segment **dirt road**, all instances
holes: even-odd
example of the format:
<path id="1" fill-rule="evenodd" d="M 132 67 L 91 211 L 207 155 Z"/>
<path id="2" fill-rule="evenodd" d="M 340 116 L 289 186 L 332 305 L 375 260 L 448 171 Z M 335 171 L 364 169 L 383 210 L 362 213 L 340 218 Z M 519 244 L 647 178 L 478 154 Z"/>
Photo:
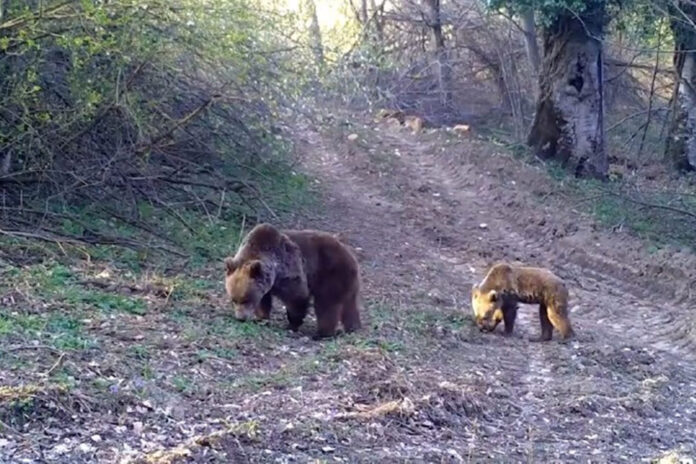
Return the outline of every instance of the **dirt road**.
<path id="1" fill-rule="evenodd" d="M 572 343 L 531 344 L 526 340 L 539 332 L 537 309 L 523 308 L 515 339 L 471 332 L 450 344 L 443 335 L 428 360 L 413 359 L 408 379 L 433 377 L 452 387 L 481 409 L 460 412 L 466 420 L 426 434 L 429 446 L 438 449 L 429 459 L 511 462 L 635 462 L 679 450 L 694 458 L 696 435 L 696 373 L 694 369 L 696 302 L 690 295 L 694 286 L 693 255 L 649 255 L 642 243 L 626 234 L 597 231 L 590 219 L 573 210 L 573 202 L 554 193 L 554 187 L 545 172 L 526 165 L 469 136 L 464 138 L 438 133 L 413 135 L 401 128 L 358 126 L 345 128 L 336 138 L 355 132 L 359 139 L 335 144 L 315 134 L 308 135 L 305 162 L 332 199 L 326 228 L 345 231 L 350 243 L 360 249 L 370 297 L 379 296 L 404 308 L 421 307 L 439 313 L 467 310 L 471 283 L 480 280 L 491 261 L 517 260 L 534 265 L 548 266 L 570 283 L 572 303 L 572 319 L 579 337 Z M 388 440 L 409 446 L 384 449 L 383 458 L 427 458 L 426 447 L 418 448 L 419 432 L 407 429 Z"/>

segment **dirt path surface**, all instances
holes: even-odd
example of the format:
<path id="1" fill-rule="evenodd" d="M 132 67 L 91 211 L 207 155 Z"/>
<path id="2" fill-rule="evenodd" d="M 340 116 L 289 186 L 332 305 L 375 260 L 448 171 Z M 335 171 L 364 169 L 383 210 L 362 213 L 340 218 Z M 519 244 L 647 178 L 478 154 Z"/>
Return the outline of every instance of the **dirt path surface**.
<path id="1" fill-rule="evenodd" d="M 639 241 L 627 235 L 597 231 L 588 218 L 581 217 L 566 198 L 555 195 L 549 178 L 543 172 L 492 150 L 490 145 L 437 133 L 413 135 L 402 129 L 354 126 L 331 140 L 343 139 L 354 130 L 359 139 L 337 145 L 314 133 L 307 136 L 306 165 L 323 183 L 332 200 L 326 228 L 344 231 L 350 243 L 360 249 L 369 294 L 399 304 L 403 311 L 468 312 L 471 283 L 480 280 L 492 261 L 509 260 L 550 267 L 571 285 L 572 319 L 579 337 L 572 343 L 533 344 L 526 341 L 540 330 L 536 308 L 524 308 L 513 340 L 469 331 L 460 338 L 451 333 L 437 338 L 427 359 L 409 361 L 409 381 L 440 379 L 439 390 L 450 388 L 476 408 L 460 410 L 462 423 L 437 424 L 430 430 L 403 428 L 400 437 L 390 436 L 390 442 L 415 444 L 424 439 L 434 451 L 430 458 L 425 451 L 389 446 L 378 452 L 365 440 L 354 446 L 386 459 L 410 458 L 507 462 L 630 462 L 660 456 L 663 452 L 681 450 L 692 457 L 696 440 L 696 388 L 694 315 L 694 257 L 687 255 L 649 255 Z"/>
<path id="2" fill-rule="evenodd" d="M 0 463 L 292 463 L 629 462 L 650 462 L 667 454 L 696 458 L 696 316 L 696 257 L 686 251 L 656 251 L 624 232 L 603 231 L 575 209 L 582 200 L 566 197 L 545 170 L 524 163 L 473 137 L 432 130 L 417 134 L 353 118 L 322 134 L 309 127 L 299 128 L 300 168 L 315 178 L 323 203 L 312 217 L 298 217 L 295 225 L 339 232 L 356 251 L 364 271 L 364 331 L 321 342 L 310 340 L 315 324 L 311 317 L 298 335 L 287 331 L 284 312 L 278 308 L 267 325 L 235 322 L 222 293 L 221 263 L 212 263 L 192 275 L 172 275 L 182 281 L 162 292 L 146 278 L 121 275 L 98 264 L 44 269 L 17 279 L 0 299 L 7 306 L 10 325 L 3 327 L 6 349 L 0 365 Z M 480 333 L 473 325 L 469 307 L 471 283 L 481 280 L 491 262 L 506 260 L 549 267 L 568 282 L 571 293 L 571 318 L 578 337 L 571 342 L 529 343 L 540 331 L 536 308 L 522 308 L 513 338 Z M 59 330 L 60 340 L 39 337 L 45 330 Z M 40 317 L 49 317 L 50 324 L 40 326 Z M 139 299 L 123 299 L 135 291 Z"/>

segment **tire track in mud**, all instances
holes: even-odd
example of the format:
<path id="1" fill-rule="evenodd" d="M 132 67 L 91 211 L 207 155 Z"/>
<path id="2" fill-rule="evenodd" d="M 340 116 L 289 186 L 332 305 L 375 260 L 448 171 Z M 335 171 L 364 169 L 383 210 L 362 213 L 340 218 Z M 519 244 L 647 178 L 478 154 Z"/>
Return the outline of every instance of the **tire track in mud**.
<path id="1" fill-rule="evenodd" d="M 447 154 L 434 153 L 436 147 L 421 146 L 402 138 L 397 139 L 388 134 L 392 141 L 406 147 L 401 153 L 411 156 L 411 172 L 406 178 L 417 179 L 427 178 L 431 183 L 441 186 L 446 193 L 443 197 L 453 199 L 461 206 L 460 211 L 466 207 L 468 215 L 459 218 L 457 225 L 461 230 L 472 224 L 486 223 L 485 241 L 488 247 L 503 251 L 505 259 L 515 259 L 552 267 L 575 287 L 582 305 L 579 314 L 602 319 L 610 318 L 621 322 L 621 331 L 612 330 L 612 336 L 635 340 L 637 336 L 643 345 L 650 345 L 658 349 L 691 359 L 696 359 L 696 335 L 691 324 L 685 322 L 684 315 L 696 306 L 696 302 L 677 295 L 674 286 L 688 287 L 691 282 L 683 282 L 679 285 L 661 284 L 660 279 L 641 276 L 628 265 L 612 258 L 606 249 L 591 251 L 593 243 L 574 245 L 566 237 L 551 243 L 542 232 L 532 236 L 525 234 L 528 230 L 515 214 L 505 214 L 505 207 L 487 202 L 485 197 L 478 196 L 472 189 L 477 180 L 475 167 Z M 598 295 L 606 303 L 612 303 L 610 312 L 597 303 Z M 469 227 L 469 232 L 476 229 Z"/>
<path id="2" fill-rule="evenodd" d="M 573 248 L 562 253 L 556 253 L 557 244 L 548 242 L 543 236 L 530 237 L 517 232 L 528 230 L 522 227 L 516 228 L 509 216 L 497 217 L 489 229 L 500 233 L 492 239 L 499 243 L 502 239 L 513 251 L 512 255 L 522 255 L 527 262 L 538 260 L 544 265 L 561 270 L 560 274 L 574 287 L 571 303 L 575 310 L 571 315 L 576 326 L 581 322 L 584 326 L 578 335 L 582 343 L 585 329 L 590 336 L 593 344 L 608 346 L 624 345 L 626 351 L 648 347 L 666 353 L 678 371 L 677 377 L 693 379 L 696 372 L 692 364 L 695 348 L 692 326 L 683 322 L 690 309 L 688 305 L 672 296 L 670 290 L 662 288 L 662 293 L 625 279 L 632 271 L 606 254 L 588 253 L 583 249 Z M 530 388 L 525 403 L 537 392 L 543 398 L 547 390 L 557 391 L 559 386 L 554 376 L 545 374 L 548 366 L 557 367 L 564 362 L 567 354 L 553 346 L 540 348 L 530 345 L 527 350 L 528 368 L 524 381 Z M 441 180 L 441 184 L 462 195 L 488 212 L 486 219 L 492 223 L 491 211 L 497 210 L 472 196 L 464 186 L 473 182 L 465 176 L 472 170 L 455 165 L 452 159 L 435 155 L 436 161 L 427 163 L 436 167 L 430 173 Z M 529 327 L 536 325 L 536 311 L 520 311 L 521 319 Z M 531 409 L 544 415 L 549 401 L 543 400 L 535 403 Z M 693 381 L 688 381 L 682 394 L 688 398 L 696 391 Z M 429 159 L 428 153 L 419 152 L 417 159 Z M 523 416 L 532 414 L 527 407 Z"/>
<path id="3" fill-rule="evenodd" d="M 630 401 L 611 392 L 619 391 L 627 397 L 633 391 L 643 393 L 642 382 L 652 382 L 657 373 L 678 380 L 672 400 L 691 398 L 696 391 L 695 372 L 687 360 L 694 355 L 693 333 L 687 325 L 674 325 L 688 308 L 689 300 L 679 300 L 670 289 L 644 285 L 629 265 L 611 258 L 611 254 L 586 250 L 590 243 L 575 244 L 566 237 L 554 240 L 523 225 L 524 219 L 508 208 L 494 203 L 476 190 L 482 172 L 470 163 L 436 152 L 435 147 L 388 135 L 390 145 L 399 147 L 399 156 L 393 158 L 388 175 L 374 177 L 365 172 L 370 159 L 346 158 L 332 150 L 323 151 L 321 166 L 312 160 L 313 167 L 351 207 L 350 218 L 343 218 L 340 227 L 350 229 L 357 242 L 366 243 L 366 236 L 383 238 L 383 245 L 373 243 L 368 255 L 378 256 L 372 274 L 399 272 L 393 256 L 407 249 L 409 256 L 401 256 L 405 261 L 419 257 L 443 268 L 432 285 L 461 289 L 456 298 L 468 307 L 468 284 L 481 278 L 488 261 L 503 259 L 524 261 L 553 268 L 571 287 L 571 316 L 579 339 L 569 344 L 538 344 L 525 341 L 539 331 L 537 308 L 521 308 L 516 329 L 518 336 L 496 345 L 497 361 L 502 369 L 509 370 L 511 382 L 516 382 L 521 411 L 502 432 L 528 444 L 531 456 L 548 455 L 547 447 L 559 446 L 589 457 L 600 448 L 616 441 L 616 429 L 624 426 L 615 418 L 598 416 L 588 430 L 586 417 L 570 418 L 562 428 L 549 421 L 548 417 L 562 417 L 578 408 L 613 408 L 616 401 Z M 661 432 L 670 430 L 672 443 L 679 443 L 696 432 L 696 417 L 687 410 L 688 421 L 676 428 L 658 415 L 638 409 L 633 420 L 646 413 L 659 423 Z M 655 358 L 661 367 L 647 371 L 644 378 L 634 379 L 628 352 L 639 352 L 648 348 L 657 351 Z M 647 421 L 645 426 L 635 428 L 645 442 L 660 442 L 660 437 L 653 437 L 655 423 Z M 625 452 L 627 456 L 645 455 L 655 450 L 648 445 L 631 447 L 629 436 Z M 396 226 L 407 247 L 389 241 L 384 232 Z M 619 362 L 628 373 L 614 374 L 611 362 Z M 559 376 L 569 366 L 580 371 Z M 318 136 L 313 134 L 312 145 L 322 146 Z M 582 371 L 586 364 L 594 370 L 591 375 Z M 669 308 L 660 307 L 656 302 L 669 301 Z M 472 265 L 477 269 L 475 276 L 466 272 Z M 375 212 L 374 203 L 380 204 L 381 211 Z M 494 439 L 487 446 L 497 446 Z"/>
<path id="4" fill-rule="evenodd" d="M 528 229 L 510 217 L 515 213 L 495 214 L 506 210 L 472 195 L 471 187 L 476 181 L 466 175 L 474 172 L 470 166 L 459 166 L 450 158 L 431 154 L 434 150 L 415 150 L 415 164 L 422 175 L 431 176 L 452 196 L 461 200 L 464 205 L 468 202 L 484 212 L 483 216 L 473 217 L 475 221 L 489 222 L 485 241 L 508 247 L 504 255 L 508 260 L 512 256 L 527 262 L 533 262 L 552 267 L 575 287 L 574 298 L 575 310 L 572 315 L 577 331 L 578 321 L 584 322 L 578 338 L 587 340 L 582 330 L 587 330 L 594 344 L 608 346 L 624 345 L 623 350 L 633 351 L 642 347 L 650 347 L 668 354 L 679 378 L 693 379 L 695 372 L 690 361 L 694 359 L 694 335 L 689 324 L 675 324 L 678 319 L 684 320 L 689 308 L 671 294 L 670 289 L 641 286 L 629 280 L 636 275 L 624 265 L 606 255 L 584 252 L 591 244 L 586 243 L 584 248 L 570 247 L 562 253 L 557 252 L 558 243 L 549 242 L 542 234 L 531 236 L 524 234 Z M 576 357 L 559 346 L 535 346 L 531 344 L 526 347 L 527 369 L 523 381 L 528 390 L 523 399 L 522 423 L 533 423 L 537 434 L 544 438 L 529 439 L 530 446 L 540 453 L 555 440 L 574 442 L 568 430 L 554 437 L 553 429 L 542 420 L 550 409 L 549 404 L 567 401 L 566 397 L 551 393 L 564 391 L 558 377 L 549 371 L 563 366 L 569 356 Z M 607 428 L 600 428 L 591 436 L 613 442 L 613 432 L 607 432 L 618 425 L 615 421 L 607 420 Z M 520 311 L 521 319 L 527 327 L 534 327 L 536 311 Z M 696 387 L 693 382 L 688 380 L 680 385 L 682 398 L 690 398 Z M 574 428 L 577 434 L 586 433 L 586 427 L 580 424 Z M 587 451 L 591 452 L 594 444 L 587 442 Z M 591 350 L 584 353 L 593 362 Z M 651 429 L 641 432 L 650 435 Z M 692 413 L 691 431 L 694 430 Z M 617 355 L 610 353 L 610 360 Z M 568 246 L 561 240 L 561 246 Z"/>

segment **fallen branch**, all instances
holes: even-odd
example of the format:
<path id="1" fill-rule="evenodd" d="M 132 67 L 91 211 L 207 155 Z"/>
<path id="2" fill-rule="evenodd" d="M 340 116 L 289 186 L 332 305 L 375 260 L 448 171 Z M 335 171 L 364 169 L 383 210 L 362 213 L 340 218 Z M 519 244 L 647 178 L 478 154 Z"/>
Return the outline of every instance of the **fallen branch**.
<path id="1" fill-rule="evenodd" d="M 53 347 L 46 345 L 20 345 L 16 346 L 10 346 L 1 350 L 7 352 L 12 352 L 30 350 L 45 350 L 50 351 L 57 354 L 60 351 Z"/>
<path id="2" fill-rule="evenodd" d="M 20 434 L 20 432 L 12 427 L 10 426 L 6 423 L 0 420 L 0 429 L 4 429 L 9 431 L 14 434 L 19 436 Z"/>
<path id="3" fill-rule="evenodd" d="M 662 209 L 684 215 L 691 217 L 696 219 L 696 213 L 683 209 L 661 204 L 647 202 L 635 199 L 625 195 L 620 194 L 615 192 L 607 191 L 606 194 L 614 196 L 631 203 L 650 208 Z"/>
<path id="4" fill-rule="evenodd" d="M 47 377 L 51 375 L 55 370 L 62 366 L 63 363 L 65 358 L 66 354 L 65 352 L 62 352 L 59 357 L 56 361 L 45 373 L 41 374 L 42 376 Z"/>
<path id="5" fill-rule="evenodd" d="M 363 405 L 355 405 L 355 408 L 359 411 L 353 411 L 341 414 L 337 417 L 342 418 L 350 418 L 373 419 L 393 414 L 401 416 L 411 416 L 415 411 L 415 406 L 409 398 L 405 398 L 402 400 L 395 400 L 375 406 Z"/>
<path id="6" fill-rule="evenodd" d="M 15 230 L 0 229 L 0 235 L 3 235 L 16 238 L 21 238 L 34 239 L 56 244 L 85 245 L 111 245 L 120 246 L 133 249 L 145 249 L 150 248 L 163 251 L 184 258 L 189 257 L 186 254 L 161 245 L 147 245 L 131 240 L 115 237 L 105 236 L 91 232 L 91 237 L 84 236 L 80 237 L 51 233 L 38 233 Z"/>

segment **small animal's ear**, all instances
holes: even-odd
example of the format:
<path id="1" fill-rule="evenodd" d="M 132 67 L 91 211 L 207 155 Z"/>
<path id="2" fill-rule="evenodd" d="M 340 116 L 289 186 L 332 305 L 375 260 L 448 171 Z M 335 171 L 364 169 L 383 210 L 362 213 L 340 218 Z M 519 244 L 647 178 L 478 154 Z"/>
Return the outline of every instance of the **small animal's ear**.
<path id="1" fill-rule="evenodd" d="M 494 290 L 492 290 L 489 295 L 490 302 L 494 303 L 495 302 L 498 300 L 498 293 Z"/>
<path id="2" fill-rule="evenodd" d="M 224 260 L 224 262 L 227 276 L 233 273 L 237 266 L 235 261 L 233 257 L 229 257 Z"/>
<path id="3" fill-rule="evenodd" d="M 251 278 L 256 279 L 262 277 L 263 273 L 263 265 L 261 261 L 257 260 L 256 260 L 249 263 L 249 274 Z"/>

